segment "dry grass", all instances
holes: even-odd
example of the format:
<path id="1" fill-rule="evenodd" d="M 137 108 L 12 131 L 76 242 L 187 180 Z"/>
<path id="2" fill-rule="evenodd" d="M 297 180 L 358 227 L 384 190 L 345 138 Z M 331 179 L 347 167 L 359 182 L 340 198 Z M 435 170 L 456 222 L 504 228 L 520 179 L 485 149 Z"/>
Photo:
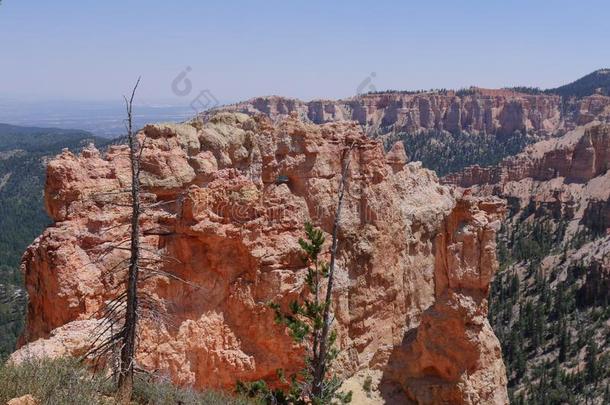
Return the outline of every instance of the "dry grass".
<path id="1" fill-rule="evenodd" d="M 112 399 L 113 383 L 109 380 L 99 375 L 93 375 L 89 372 L 76 360 L 67 358 L 55 360 L 34 360 L 18 365 L 5 364 L 0 366 L 0 404 L 4 404 L 10 399 L 30 394 L 39 400 L 43 405 L 73 405 L 92 404 L 109 405 L 115 403 Z M 136 381 L 133 401 L 138 404 L 155 405 L 177 404 L 190 405 L 249 405 L 253 403 L 248 400 L 233 397 L 226 394 L 212 391 L 202 392 L 177 387 L 167 382 L 162 382 L 139 378 Z"/>

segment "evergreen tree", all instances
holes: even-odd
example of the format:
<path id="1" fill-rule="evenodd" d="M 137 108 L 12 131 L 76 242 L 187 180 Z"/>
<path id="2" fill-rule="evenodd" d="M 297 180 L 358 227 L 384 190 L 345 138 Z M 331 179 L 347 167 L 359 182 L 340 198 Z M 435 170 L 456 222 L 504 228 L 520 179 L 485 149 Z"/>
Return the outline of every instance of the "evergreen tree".
<path id="1" fill-rule="evenodd" d="M 515 271 L 512 276 L 511 281 L 511 285 L 510 289 L 512 298 L 513 297 L 518 298 L 520 282 L 518 276 Z"/>
<path id="2" fill-rule="evenodd" d="M 265 388 L 264 383 L 256 382 L 264 388 L 259 390 L 268 403 L 311 404 L 316 405 L 351 402 L 351 392 L 343 393 L 339 391 L 342 381 L 335 375 L 329 372 L 332 363 L 338 354 L 338 350 L 335 346 L 337 336 L 336 331 L 332 330 L 332 317 L 331 313 L 333 284 L 338 245 L 339 222 L 348 175 L 351 155 L 354 144 L 344 149 L 341 159 L 342 169 L 338 192 L 338 199 L 332 231 L 332 241 L 330 251 L 330 263 L 319 259 L 325 239 L 322 231 L 313 227 L 311 223 L 305 223 L 306 239 L 300 239 L 299 243 L 303 252 L 303 259 L 307 267 L 306 283 L 308 296 L 302 302 L 294 301 L 290 303 L 290 312 L 285 314 L 277 303 L 269 303 L 275 312 L 277 322 L 286 325 L 295 341 L 305 345 L 307 350 L 306 367 L 297 375 L 292 375 L 289 394 L 278 390 L 272 392 Z M 238 392 L 252 395 L 252 384 L 238 383 Z"/>
<path id="3" fill-rule="evenodd" d="M 597 382 L 598 376 L 598 366 L 597 357 L 599 349 L 595 340 L 594 337 L 590 337 L 587 346 L 586 359 L 586 374 L 587 382 Z"/>
<path id="4" fill-rule="evenodd" d="M 546 318 L 544 312 L 543 305 L 540 301 L 537 306 L 535 311 L 534 322 L 534 334 L 533 343 L 535 348 L 541 347 L 544 343 L 545 326 Z"/>
<path id="5" fill-rule="evenodd" d="M 566 325 L 563 323 L 559 323 L 560 330 L 559 347 L 559 352 L 558 361 L 562 363 L 566 361 L 569 348 L 570 344 L 570 334 L 567 329 Z"/>
<path id="6" fill-rule="evenodd" d="M 276 304 L 271 305 L 275 309 L 277 322 L 286 324 L 295 340 L 300 343 L 307 340 L 309 354 L 307 360 L 308 367 L 301 373 L 304 380 L 301 384 L 301 390 L 297 390 L 301 398 L 310 396 L 315 404 L 323 404 L 330 403 L 334 398 L 348 403 L 352 393 L 344 394 L 337 391 L 342 382 L 335 376 L 324 377 L 322 395 L 316 395 L 313 388 L 313 383 L 315 368 L 313 363 L 316 357 L 320 358 L 321 343 L 324 321 L 323 317 L 326 304 L 322 299 L 323 280 L 328 280 L 329 274 L 329 263 L 319 259 L 325 239 L 321 230 L 314 228 L 310 222 L 305 224 L 306 240 L 300 238 L 299 243 L 304 253 L 304 260 L 307 266 L 306 284 L 309 290 L 310 299 L 305 299 L 303 303 L 292 302 L 290 308 L 290 314 L 281 313 L 280 307 Z M 329 365 L 336 358 L 338 351 L 335 346 L 336 332 L 332 331 L 328 342 L 326 358 Z"/>
<path id="7" fill-rule="evenodd" d="M 303 252 L 303 259 L 307 267 L 307 273 L 305 281 L 308 289 L 307 297 L 302 302 L 294 301 L 290 303 L 290 313 L 284 313 L 278 303 L 270 303 L 270 307 L 274 309 L 277 323 L 285 324 L 296 343 L 305 344 L 307 352 L 306 367 L 297 375 L 290 376 L 290 388 L 288 392 L 280 390 L 270 390 L 262 380 L 250 384 L 238 382 L 237 391 L 242 394 L 261 399 L 269 404 L 329 404 L 333 402 L 347 403 L 351 402 L 351 392 L 346 394 L 338 391 L 342 382 L 336 375 L 325 375 L 323 382 L 321 395 L 317 394 L 314 389 L 315 358 L 320 356 L 322 334 L 324 323 L 324 312 L 326 303 L 322 299 L 322 294 L 324 287 L 324 280 L 328 280 L 330 273 L 330 264 L 320 259 L 325 239 L 322 231 L 308 222 L 305 226 L 306 239 L 299 239 L 299 243 Z M 326 355 L 327 366 L 331 365 L 338 353 L 335 343 L 337 334 L 332 330 L 327 345 L 328 351 Z M 280 370 L 280 378 L 286 382 Z"/>

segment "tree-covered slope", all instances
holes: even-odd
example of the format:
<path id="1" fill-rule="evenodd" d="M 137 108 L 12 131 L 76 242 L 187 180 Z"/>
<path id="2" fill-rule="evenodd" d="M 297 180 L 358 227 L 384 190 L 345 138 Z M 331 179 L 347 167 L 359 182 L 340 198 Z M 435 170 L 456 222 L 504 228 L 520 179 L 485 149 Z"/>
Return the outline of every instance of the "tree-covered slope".
<path id="1" fill-rule="evenodd" d="M 445 178 L 446 182 L 472 188 L 468 192 L 478 195 L 495 195 L 507 200 L 508 212 L 498 236 L 498 253 L 500 266 L 489 295 L 489 319 L 502 346 L 508 379 L 509 396 L 515 404 L 610 404 L 610 125 L 593 124 L 577 128 L 560 137 L 536 143 L 523 152 L 494 167 L 482 168 L 469 168 Z"/>
<path id="2" fill-rule="evenodd" d="M 390 139 L 394 140 L 398 139 L 402 141 L 410 161 L 421 161 L 424 166 L 433 170 L 440 176 L 459 171 L 464 168 L 471 165 L 479 165 L 484 166 L 498 164 L 503 158 L 519 153 L 529 144 L 534 142 L 536 138 L 531 135 L 516 131 L 510 136 L 498 136 L 481 132 L 468 132 L 462 131 L 454 133 L 446 131 L 431 130 L 412 133 L 400 133 Z"/>
<path id="3" fill-rule="evenodd" d="M 509 379 L 509 392 L 515 404 L 607 404 L 610 399 L 610 354 L 608 349 L 610 342 L 610 275 L 607 271 L 607 266 L 610 238 L 596 233 L 586 226 L 574 227 L 575 223 L 565 218 L 523 211 L 510 215 L 499 235 L 500 271 L 494 281 L 490 294 L 490 320 L 503 348 L 503 355 Z"/>
<path id="4" fill-rule="evenodd" d="M 17 336 L 23 325 L 22 313 L 25 295 L 21 287 L 21 277 L 18 271 L 18 267 L 21 255 L 27 246 L 39 235 L 50 220 L 44 211 L 43 202 L 43 194 L 46 162 L 64 148 L 77 149 L 91 142 L 101 144 L 109 140 L 95 137 L 90 133 L 84 131 L 47 128 L 21 127 L 4 124 L 0 124 L 0 357 L 4 356 L 12 350 Z"/>
<path id="5" fill-rule="evenodd" d="M 608 96 L 610 96 L 610 69 L 599 69 L 571 83 L 552 89 L 545 90 L 548 93 L 557 94 L 565 97 L 569 97 L 573 96 L 578 97 L 582 97 L 597 94 Z"/>

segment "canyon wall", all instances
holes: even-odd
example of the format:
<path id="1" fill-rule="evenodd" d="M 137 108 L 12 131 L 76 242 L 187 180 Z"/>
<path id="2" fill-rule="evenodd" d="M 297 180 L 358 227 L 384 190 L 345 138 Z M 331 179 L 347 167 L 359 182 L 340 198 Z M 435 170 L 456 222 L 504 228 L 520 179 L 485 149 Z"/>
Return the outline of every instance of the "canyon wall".
<path id="1" fill-rule="evenodd" d="M 600 368 L 607 368 L 610 349 L 607 343 L 608 323 L 596 317 L 608 308 L 608 292 L 610 288 L 610 170 L 610 125 L 592 122 L 562 136 L 537 143 L 526 148 L 524 152 L 491 167 L 470 167 L 440 179 L 444 183 L 467 187 L 466 193 L 482 197 L 493 195 L 507 200 L 509 211 L 499 235 L 503 269 L 496 278 L 490 299 L 492 311 L 491 319 L 495 331 L 503 344 L 503 354 L 509 373 L 510 390 L 516 401 L 530 401 L 542 392 L 549 395 L 558 392 L 573 392 L 567 402 L 585 402 L 582 392 L 592 392 L 593 404 L 603 403 L 603 391 L 597 388 L 608 386 L 608 376 L 604 374 L 577 387 L 569 381 L 576 381 L 587 373 L 583 360 L 594 344 L 576 345 L 566 351 L 566 342 L 582 341 L 584 336 L 599 347 L 593 358 L 600 363 Z M 542 388 L 543 380 L 534 370 L 551 368 L 560 369 L 571 378 Z M 523 322 L 531 308 L 535 308 L 542 322 L 535 333 Z"/>
<path id="2" fill-rule="evenodd" d="M 377 389 L 386 402 L 493 404 L 507 404 L 506 379 L 499 343 L 486 319 L 489 282 L 497 267 L 494 238 L 504 212 L 504 204 L 493 197 L 473 198 L 440 184 L 434 173 L 408 161 L 400 143 L 386 154 L 380 142 L 367 138 L 358 124 L 345 122 L 316 125 L 299 121 L 297 112 L 274 121 L 266 117 L 222 112 L 208 116 L 205 123 L 148 125 L 138 135 L 147 142 L 142 158 L 145 211 L 142 218 L 143 242 L 152 267 L 142 281 L 140 290 L 155 307 L 155 312 L 144 308 L 139 333 L 138 366 L 169 376 L 178 384 L 232 390 L 237 380 L 265 379 L 277 384 L 276 369 L 283 368 L 288 374 L 302 367 L 303 348 L 294 344 L 284 327 L 275 324 L 269 301 L 286 306 L 304 293 L 305 267 L 301 261 L 299 243 L 305 221 L 312 221 L 330 239 L 343 151 L 352 146 L 344 210 L 340 218 L 338 262 L 333 309 L 340 353 L 335 370 L 346 378 L 363 371 L 376 371 L 380 376 Z M 45 193 L 46 207 L 54 222 L 26 251 L 22 265 L 30 298 L 21 349 L 11 356 L 15 362 L 29 356 L 81 355 L 88 347 L 106 306 L 121 291 L 121 264 L 129 253 L 121 247 L 127 237 L 129 214 L 128 199 L 118 191 L 128 189 L 130 178 L 126 146 L 112 146 L 105 154 L 88 147 L 78 156 L 66 151 L 49 163 Z"/>
<path id="3" fill-rule="evenodd" d="M 533 132 L 540 138 L 573 129 L 577 126 L 586 124 L 596 119 L 608 120 L 610 116 L 610 97 L 595 95 L 581 98 L 562 99 L 559 95 L 545 94 L 524 94 L 509 90 L 494 90 L 474 88 L 463 92 L 447 91 L 437 91 L 413 93 L 401 92 L 391 92 L 376 94 L 366 94 L 342 100 L 316 100 L 305 102 L 300 100 L 274 96 L 254 98 L 248 101 L 221 107 L 223 111 L 241 112 L 251 114 L 262 113 L 275 120 L 295 112 L 303 120 L 319 124 L 338 121 L 355 121 L 364 127 L 368 135 L 374 137 L 405 132 L 412 133 L 424 130 L 442 130 L 454 133 L 461 131 L 470 132 L 483 132 L 491 134 L 509 136 L 516 131 Z M 201 115 L 204 120 L 210 113 L 206 112 Z"/>
<path id="4" fill-rule="evenodd" d="M 549 181 L 555 178 L 564 178 L 566 183 L 586 183 L 594 178 L 605 174 L 610 166 L 610 144 L 609 127 L 595 122 L 578 128 L 561 137 L 540 142 L 528 147 L 520 154 L 507 158 L 498 165 L 489 167 L 471 166 L 466 168 L 460 172 L 448 175 L 443 178 L 444 182 L 457 185 L 461 187 L 470 187 L 476 185 L 505 185 L 511 182 L 516 182 L 529 178 L 535 181 Z"/>
<path id="5" fill-rule="evenodd" d="M 508 201 L 512 216 L 524 222 L 530 214 L 533 219 L 562 221 L 567 224 L 563 238 L 566 244 L 579 232 L 586 231 L 589 238 L 596 239 L 610 234 L 610 126 L 595 121 L 567 133 L 563 136 L 539 142 L 526 148 L 522 153 L 504 160 L 499 165 L 488 167 L 471 166 L 458 173 L 453 173 L 442 178 L 441 182 L 467 188 L 470 194 L 480 196 L 498 196 Z M 602 250 L 603 267 L 609 274 L 610 251 L 605 252 L 605 243 L 598 241 L 590 246 L 592 257 L 597 257 Z"/>

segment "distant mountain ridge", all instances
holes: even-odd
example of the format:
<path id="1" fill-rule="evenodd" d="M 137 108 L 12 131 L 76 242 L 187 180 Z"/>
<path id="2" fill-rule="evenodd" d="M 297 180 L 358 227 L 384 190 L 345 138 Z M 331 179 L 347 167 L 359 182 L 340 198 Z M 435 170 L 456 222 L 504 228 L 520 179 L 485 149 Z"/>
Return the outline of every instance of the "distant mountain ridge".
<path id="1" fill-rule="evenodd" d="M 605 68 L 603 69 L 599 69 L 571 83 L 552 89 L 547 90 L 549 93 L 556 94 L 566 97 L 582 97 L 594 95 L 596 94 L 606 96 L 610 96 L 610 69 Z"/>
<path id="2" fill-rule="evenodd" d="M 604 87 L 608 69 L 595 72 L 556 90 L 542 90 L 533 88 L 489 89 L 474 87 L 460 90 L 400 91 L 383 91 L 363 94 L 341 100 L 318 100 L 306 101 L 276 96 L 258 97 L 242 102 L 217 108 L 200 114 L 197 119 L 205 123 L 216 111 L 239 112 L 251 115 L 264 114 L 276 121 L 294 114 L 304 121 L 319 124 L 341 121 L 356 121 L 362 126 L 369 137 L 382 139 L 388 149 L 397 141 L 403 141 L 409 159 L 422 161 L 424 165 L 442 175 L 458 171 L 467 166 L 477 164 L 489 165 L 498 163 L 503 158 L 521 152 L 526 145 L 551 137 L 560 136 L 569 131 L 593 121 L 610 122 L 610 97 L 600 94 L 597 86 Z M 584 96 L 573 97 L 569 94 L 587 94 Z"/>
<path id="3" fill-rule="evenodd" d="M 63 148 L 65 145 L 81 141 L 88 138 L 94 139 L 97 137 L 87 131 L 69 129 L 47 128 L 19 126 L 8 124 L 0 123 L 0 151 L 6 151 L 12 149 L 23 149 L 29 151 L 47 151 L 50 149 Z"/>

